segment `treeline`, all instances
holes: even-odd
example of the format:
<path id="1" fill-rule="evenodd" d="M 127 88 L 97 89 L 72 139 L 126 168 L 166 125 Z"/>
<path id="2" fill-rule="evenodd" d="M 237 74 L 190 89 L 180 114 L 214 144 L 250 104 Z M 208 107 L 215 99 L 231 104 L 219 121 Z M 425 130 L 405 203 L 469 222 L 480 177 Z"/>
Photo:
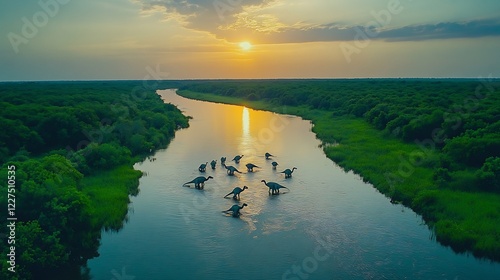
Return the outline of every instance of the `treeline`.
<path id="1" fill-rule="evenodd" d="M 283 80 L 195 81 L 187 82 L 179 89 L 242 98 L 252 101 L 261 100 L 279 106 L 302 106 L 312 109 L 326 110 L 331 112 L 332 118 L 339 116 L 351 116 L 364 119 L 375 127 L 407 142 L 426 143 L 428 149 L 439 151 L 439 161 L 430 164 L 435 168 L 435 180 L 441 187 L 471 191 L 487 191 L 500 192 L 500 93 L 498 80 L 452 79 L 357 79 L 355 80 Z"/>
<path id="2" fill-rule="evenodd" d="M 173 105 L 163 103 L 154 90 L 148 90 L 140 87 L 141 82 L 53 82 L 37 83 L 5 83 L 0 86 L 0 128 L 0 163 L 4 163 L 7 159 L 14 160 L 50 152 L 56 152 L 65 156 L 73 151 L 83 156 L 77 160 L 88 160 L 90 166 L 102 168 L 116 165 L 116 163 L 96 162 L 96 158 L 102 158 L 100 154 L 109 155 L 104 158 L 123 163 L 124 156 L 144 154 L 166 145 L 177 127 L 187 127 L 187 121 Z M 79 162 L 80 171 L 87 172 L 86 162 Z"/>
<path id="3" fill-rule="evenodd" d="M 155 150 L 166 146 L 173 136 L 176 129 L 189 126 L 187 120 L 175 106 L 163 102 L 153 89 L 144 88 L 141 81 L 121 82 L 32 82 L 0 84 L 0 151 L 1 177 L 7 179 L 8 167 L 15 166 L 16 238 L 16 273 L 8 272 L 9 263 L 2 261 L 2 279 L 29 279 L 38 275 L 67 278 L 71 274 L 76 277 L 80 274 L 78 267 L 89 259 L 98 255 L 97 251 L 104 219 L 95 216 L 101 212 L 81 184 L 84 179 L 124 165 L 130 166 L 136 161 Z M 0 198 L 1 220 L 6 222 L 7 196 L 7 180 L 1 182 Z M 134 180 L 136 189 L 140 172 L 130 169 L 127 175 Z M 3 239 L 1 252 L 4 257 L 11 251 Z M 127 185 L 128 192 L 134 193 L 134 189 Z M 110 191 L 103 187 L 102 193 Z"/>

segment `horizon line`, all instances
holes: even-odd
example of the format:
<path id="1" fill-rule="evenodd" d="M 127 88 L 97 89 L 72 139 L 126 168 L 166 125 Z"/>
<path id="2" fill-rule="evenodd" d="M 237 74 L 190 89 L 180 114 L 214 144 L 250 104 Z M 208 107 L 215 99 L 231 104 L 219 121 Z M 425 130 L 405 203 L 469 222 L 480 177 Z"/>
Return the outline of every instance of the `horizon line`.
<path id="1" fill-rule="evenodd" d="M 164 81 L 168 82 L 169 81 L 241 81 L 264 80 L 339 80 L 412 80 L 473 80 L 486 78 L 491 79 L 500 79 L 500 77 L 489 77 L 478 76 L 474 77 L 334 77 L 336 78 L 328 77 L 319 77 L 297 78 L 293 77 L 281 78 L 189 78 L 155 80 L 161 82 Z M 27 82 L 25 83 L 34 82 L 104 82 L 147 81 L 156 81 L 153 79 L 68 79 L 66 80 L 62 79 L 60 80 L 0 80 L 0 83 L 20 83 Z"/>

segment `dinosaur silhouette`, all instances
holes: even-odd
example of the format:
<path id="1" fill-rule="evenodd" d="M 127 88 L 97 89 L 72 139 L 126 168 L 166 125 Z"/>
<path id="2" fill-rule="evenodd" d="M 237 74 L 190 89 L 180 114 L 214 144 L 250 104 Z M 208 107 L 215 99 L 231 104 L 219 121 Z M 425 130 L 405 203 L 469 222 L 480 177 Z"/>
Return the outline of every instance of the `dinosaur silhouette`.
<path id="1" fill-rule="evenodd" d="M 294 167 L 290 170 L 291 169 L 286 169 L 283 171 L 279 173 L 283 173 L 285 174 L 285 178 L 291 178 L 292 176 L 293 171 L 298 168 Z"/>
<path id="2" fill-rule="evenodd" d="M 214 170 L 216 167 L 216 160 L 212 160 L 210 164 L 211 164 L 211 168 Z"/>
<path id="3" fill-rule="evenodd" d="M 278 165 L 279 164 L 275 161 L 272 162 L 273 169 L 277 169 L 276 168 Z"/>
<path id="4" fill-rule="evenodd" d="M 229 209 L 221 212 L 226 213 L 232 212 L 232 216 L 235 217 L 239 217 L 241 215 L 240 210 L 244 208 L 245 206 L 249 206 L 245 203 L 241 206 L 240 206 L 237 204 L 234 205 Z"/>
<path id="5" fill-rule="evenodd" d="M 205 172 L 206 171 L 206 167 L 208 163 L 207 161 L 205 164 L 201 164 L 198 169 L 200 172 Z"/>
<path id="6" fill-rule="evenodd" d="M 220 161 L 222 166 L 223 165 L 224 165 L 226 161 L 226 157 L 221 157 Z"/>
<path id="7" fill-rule="evenodd" d="M 231 176 L 235 175 L 234 174 L 234 172 L 243 173 L 241 172 L 233 166 L 228 166 L 224 165 L 224 166 L 227 170 L 227 174 Z"/>
<path id="8" fill-rule="evenodd" d="M 249 188 L 246 186 L 242 187 L 244 188 L 236 187 L 234 188 L 232 192 L 229 193 L 225 196 L 223 197 L 225 198 L 230 195 L 233 194 L 233 198 L 235 199 L 239 199 L 240 197 L 240 193 Z"/>
<path id="9" fill-rule="evenodd" d="M 239 162 L 244 155 L 238 155 L 234 157 L 232 161 L 235 161 L 235 163 L 239 163 Z"/>
<path id="10" fill-rule="evenodd" d="M 194 183 L 195 188 L 199 189 L 203 189 L 204 187 L 204 183 L 210 179 L 213 179 L 213 177 L 211 176 L 206 177 L 206 178 L 202 176 L 198 176 L 200 177 L 197 177 L 191 181 L 184 183 L 183 186 L 185 186 L 189 184 Z"/>
<path id="11" fill-rule="evenodd" d="M 279 194 L 279 190 L 280 188 L 284 188 L 288 189 L 288 188 L 281 185 L 277 183 L 273 182 L 266 182 L 265 180 L 261 180 L 269 189 L 269 193 L 274 195 L 275 194 Z"/>
<path id="12" fill-rule="evenodd" d="M 253 168 L 260 168 L 260 167 L 255 165 L 251 163 L 247 163 L 246 165 L 248 172 L 253 172 Z"/>
<path id="13" fill-rule="evenodd" d="M 267 152 L 265 154 L 265 158 L 266 160 L 271 158 L 268 157 L 273 157 L 273 155 Z"/>

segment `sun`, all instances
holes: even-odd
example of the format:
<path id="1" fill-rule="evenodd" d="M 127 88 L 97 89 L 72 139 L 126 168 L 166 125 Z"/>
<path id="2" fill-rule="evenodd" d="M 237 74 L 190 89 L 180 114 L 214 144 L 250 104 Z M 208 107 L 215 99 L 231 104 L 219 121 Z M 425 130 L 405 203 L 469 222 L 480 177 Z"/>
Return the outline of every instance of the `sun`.
<path id="1" fill-rule="evenodd" d="M 251 43 L 247 41 L 243 41 L 245 42 L 242 42 L 239 44 L 240 48 L 244 51 L 249 51 L 252 47 Z"/>

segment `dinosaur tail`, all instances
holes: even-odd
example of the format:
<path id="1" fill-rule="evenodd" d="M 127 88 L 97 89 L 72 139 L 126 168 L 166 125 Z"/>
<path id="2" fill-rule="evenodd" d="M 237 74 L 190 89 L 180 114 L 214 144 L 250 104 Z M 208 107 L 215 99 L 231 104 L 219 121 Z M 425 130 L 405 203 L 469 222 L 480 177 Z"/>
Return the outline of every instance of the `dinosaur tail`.
<path id="1" fill-rule="evenodd" d="M 183 184 L 183 186 L 185 186 L 191 183 L 193 183 L 193 181 L 190 181 Z"/>
<path id="2" fill-rule="evenodd" d="M 234 193 L 232 192 L 229 193 L 223 197 L 225 198 L 230 195 Z"/>

